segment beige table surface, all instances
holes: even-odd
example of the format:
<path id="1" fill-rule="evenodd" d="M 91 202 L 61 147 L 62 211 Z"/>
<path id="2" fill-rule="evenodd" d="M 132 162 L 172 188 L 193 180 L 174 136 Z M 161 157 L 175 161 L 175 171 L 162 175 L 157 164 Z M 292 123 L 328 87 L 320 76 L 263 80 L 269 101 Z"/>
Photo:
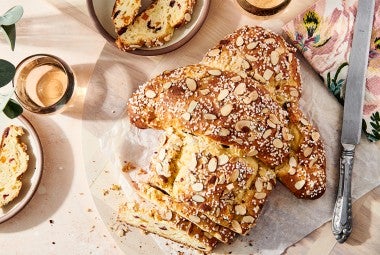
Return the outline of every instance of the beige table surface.
<path id="1" fill-rule="evenodd" d="M 100 218 L 92 198 L 87 182 L 82 150 L 86 150 L 82 145 L 82 121 L 83 103 L 93 70 L 106 42 L 96 31 L 88 14 L 85 0 L 20 0 L 16 1 L 2 0 L 0 4 L 0 13 L 4 12 L 16 4 L 22 5 L 25 10 L 24 16 L 17 26 L 17 37 L 16 50 L 12 52 L 4 40 L 0 38 L 0 57 L 8 60 L 15 64 L 27 56 L 37 53 L 50 53 L 63 58 L 74 70 L 77 80 L 77 94 L 70 106 L 65 112 L 56 115 L 44 116 L 25 113 L 26 117 L 31 121 L 40 137 L 44 152 L 44 171 L 40 186 L 30 203 L 18 214 L 8 221 L 0 225 L 0 254 L 123 254 Z M 330 222 L 326 224 L 286 250 L 285 254 L 380 254 L 380 248 L 380 203 L 380 186 L 355 202 L 353 210 L 354 218 L 354 231 L 346 244 L 337 244 L 330 231 Z M 292 1 L 287 10 L 270 19 L 258 18 L 247 14 L 241 11 L 240 23 L 250 20 L 279 32 L 282 25 L 315 1 Z M 212 0 L 211 9 L 224 0 Z M 227 15 L 219 19 L 235 21 L 236 17 L 231 17 Z M 145 61 L 143 57 L 135 57 L 136 65 Z M 153 60 L 165 60 L 165 56 L 153 57 Z M 192 50 L 203 49 L 207 46 L 198 45 Z"/>

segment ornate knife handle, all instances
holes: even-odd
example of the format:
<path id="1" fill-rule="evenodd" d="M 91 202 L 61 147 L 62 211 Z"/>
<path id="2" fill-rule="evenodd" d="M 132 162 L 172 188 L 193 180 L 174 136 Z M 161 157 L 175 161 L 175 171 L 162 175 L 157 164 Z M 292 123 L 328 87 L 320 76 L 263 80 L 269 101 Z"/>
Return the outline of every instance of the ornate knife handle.
<path id="1" fill-rule="evenodd" d="M 355 146 L 353 145 L 343 144 L 343 149 L 342 154 L 340 160 L 340 178 L 339 183 L 338 194 L 333 214 L 332 223 L 332 231 L 335 236 L 336 240 L 340 243 L 345 242 L 351 233 L 352 229 L 352 210 L 351 187 L 351 179 L 354 160 Z"/>

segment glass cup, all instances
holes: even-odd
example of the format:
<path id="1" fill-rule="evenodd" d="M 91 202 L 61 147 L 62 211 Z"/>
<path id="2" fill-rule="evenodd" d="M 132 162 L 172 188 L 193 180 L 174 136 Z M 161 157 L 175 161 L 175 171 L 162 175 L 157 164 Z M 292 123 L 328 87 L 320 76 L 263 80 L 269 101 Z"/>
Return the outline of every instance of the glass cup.
<path id="1" fill-rule="evenodd" d="M 61 59 L 55 56 L 47 54 L 36 54 L 22 60 L 16 68 L 16 73 L 13 82 L 16 96 L 21 105 L 27 110 L 34 113 L 47 114 L 63 110 L 63 108 L 69 101 L 73 94 L 75 83 L 74 75 L 70 67 Z"/>
<path id="2" fill-rule="evenodd" d="M 290 0 L 237 0 L 237 3 L 245 10 L 255 15 L 260 16 L 268 16 L 273 15 L 277 13 L 286 7 L 290 2 Z"/>

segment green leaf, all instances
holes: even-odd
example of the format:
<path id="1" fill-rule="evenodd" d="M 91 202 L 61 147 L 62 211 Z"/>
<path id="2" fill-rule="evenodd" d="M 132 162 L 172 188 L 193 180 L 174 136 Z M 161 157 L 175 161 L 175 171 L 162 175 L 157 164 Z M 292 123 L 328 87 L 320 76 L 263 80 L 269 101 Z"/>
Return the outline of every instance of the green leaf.
<path id="1" fill-rule="evenodd" d="M 15 24 L 11 25 L 1 25 L 0 29 L 3 34 L 10 45 L 12 50 L 13 51 L 15 47 L 16 35 L 16 28 Z"/>
<path id="2" fill-rule="evenodd" d="M 0 59 L 0 87 L 2 87 L 8 84 L 13 78 L 15 74 L 16 70 L 14 65 L 6 60 Z"/>
<path id="3" fill-rule="evenodd" d="M 9 10 L 2 16 L 0 16 L 0 25 L 8 26 L 11 25 L 15 24 L 16 22 L 20 20 L 23 14 L 23 10 L 22 6 L 15 6 Z"/>
<path id="4" fill-rule="evenodd" d="M 23 109 L 15 100 L 11 99 L 10 99 L 7 104 L 3 110 L 4 114 L 8 117 L 12 119 L 17 117 L 22 114 L 23 110 Z"/>

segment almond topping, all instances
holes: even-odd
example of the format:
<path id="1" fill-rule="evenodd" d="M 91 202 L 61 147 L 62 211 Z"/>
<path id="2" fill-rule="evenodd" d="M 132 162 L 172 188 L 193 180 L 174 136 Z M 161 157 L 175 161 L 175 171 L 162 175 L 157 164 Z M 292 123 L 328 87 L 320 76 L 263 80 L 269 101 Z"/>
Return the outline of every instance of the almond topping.
<path id="1" fill-rule="evenodd" d="M 235 184 L 231 183 L 227 185 L 226 188 L 231 191 L 232 190 L 234 189 L 234 185 Z"/>
<path id="2" fill-rule="evenodd" d="M 207 120 L 213 120 L 217 119 L 217 116 L 213 114 L 206 113 L 205 115 L 204 113 L 204 118 Z"/>
<path id="3" fill-rule="evenodd" d="M 250 224 L 254 223 L 254 218 L 251 216 L 244 216 L 242 219 L 241 223 L 246 223 Z"/>
<path id="4" fill-rule="evenodd" d="M 233 105 L 231 104 L 227 104 L 223 106 L 220 111 L 222 116 L 228 116 L 231 112 L 233 108 Z"/>
<path id="5" fill-rule="evenodd" d="M 296 169 L 295 169 L 291 167 L 290 169 L 289 167 L 288 174 L 290 175 L 294 175 L 296 173 Z"/>
<path id="6" fill-rule="evenodd" d="M 304 181 L 306 180 L 301 180 L 295 183 L 295 188 L 298 190 L 302 189 L 304 186 L 306 182 Z"/>
<path id="7" fill-rule="evenodd" d="M 276 126 L 272 121 L 268 119 L 267 122 L 268 126 L 272 128 L 276 128 Z"/>
<path id="8" fill-rule="evenodd" d="M 280 149 L 283 148 L 284 144 L 283 143 L 280 139 L 277 138 L 273 140 L 273 144 L 275 147 Z"/>
<path id="9" fill-rule="evenodd" d="M 245 70 L 250 68 L 250 65 L 248 61 L 246 60 L 242 60 L 242 66 L 244 70 L 245 68 Z"/>
<path id="10" fill-rule="evenodd" d="M 276 51 L 272 51 L 270 57 L 272 65 L 274 65 L 274 66 L 278 64 L 279 60 L 279 53 Z"/>
<path id="11" fill-rule="evenodd" d="M 224 89 L 222 90 L 221 90 L 217 98 L 218 101 L 221 101 L 226 98 L 229 94 L 229 90 L 228 89 Z"/>
<path id="12" fill-rule="evenodd" d="M 249 43 L 247 46 L 247 49 L 251 50 L 255 48 L 256 48 L 256 47 L 258 44 L 258 42 L 251 42 L 253 43 Z"/>
<path id="13" fill-rule="evenodd" d="M 267 190 L 272 190 L 273 186 L 272 188 L 272 184 L 273 183 L 269 182 L 267 184 L 267 188 L 266 186 Z"/>
<path id="14" fill-rule="evenodd" d="M 210 93 L 210 90 L 208 89 L 204 89 L 200 90 L 200 92 L 202 95 L 206 95 Z"/>
<path id="15" fill-rule="evenodd" d="M 165 90 L 169 89 L 172 85 L 172 82 L 167 82 L 163 84 L 163 86 L 164 90 Z"/>
<path id="16" fill-rule="evenodd" d="M 264 132 L 263 137 L 264 139 L 268 138 L 272 133 L 272 130 L 270 129 L 268 129 Z"/>
<path id="17" fill-rule="evenodd" d="M 254 79 L 260 82 L 265 83 L 266 81 L 263 76 L 262 76 L 258 73 L 256 71 L 253 77 Z"/>
<path id="18" fill-rule="evenodd" d="M 259 95 L 258 94 L 256 90 L 251 92 L 250 92 L 247 97 L 243 99 L 243 102 L 246 104 L 250 104 L 252 102 L 257 100 Z"/>
<path id="19" fill-rule="evenodd" d="M 213 49 L 208 52 L 208 56 L 213 57 L 215 57 L 219 55 L 220 53 L 220 49 Z"/>
<path id="20" fill-rule="evenodd" d="M 282 73 L 278 73 L 275 77 L 275 79 L 276 81 L 280 81 L 283 77 Z"/>
<path id="21" fill-rule="evenodd" d="M 191 19 L 191 15 L 188 13 L 186 13 L 184 17 L 187 22 L 189 22 Z"/>
<path id="22" fill-rule="evenodd" d="M 243 45 L 244 43 L 244 39 L 240 36 L 236 38 L 236 46 L 238 46 L 238 47 Z"/>
<path id="23" fill-rule="evenodd" d="M 271 114 L 270 113 L 269 118 L 274 124 L 280 125 L 281 123 L 276 116 L 277 115 Z"/>
<path id="24" fill-rule="evenodd" d="M 225 128 L 221 128 L 218 134 L 221 136 L 226 136 L 230 135 L 230 131 L 229 130 Z"/>
<path id="25" fill-rule="evenodd" d="M 292 167 L 296 167 L 297 166 L 297 162 L 295 158 L 294 157 L 290 157 L 289 162 L 289 166 Z"/>
<path id="26" fill-rule="evenodd" d="M 197 158 L 195 154 L 193 154 L 192 156 L 191 154 L 191 159 L 189 160 L 189 164 L 188 169 L 191 171 L 195 170 L 197 166 L 198 162 L 197 163 Z"/>
<path id="27" fill-rule="evenodd" d="M 195 183 L 191 186 L 194 191 L 199 192 L 203 190 L 203 184 L 201 183 Z"/>
<path id="28" fill-rule="evenodd" d="M 192 100 L 189 105 L 188 108 L 188 110 L 186 110 L 190 113 L 193 112 L 196 107 L 198 103 L 199 102 L 197 102 L 193 100 Z"/>
<path id="29" fill-rule="evenodd" d="M 243 95 L 246 91 L 246 85 L 245 83 L 241 83 L 235 88 L 234 93 L 237 95 Z"/>
<path id="30" fill-rule="evenodd" d="M 235 207 L 235 211 L 237 215 L 245 215 L 247 211 L 246 208 L 247 207 L 243 204 L 239 205 L 236 205 Z"/>
<path id="31" fill-rule="evenodd" d="M 266 193 L 262 192 L 258 192 L 254 194 L 254 197 L 259 200 L 262 199 L 264 199 L 266 197 Z"/>
<path id="32" fill-rule="evenodd" d="M 233 182 L 237 181 L 238 178 L 240 174 L 240 170 L 239 169 L 235 169 L 232 174 L 231 173 L 230 180 L 228 181 Z"/>
<path id="33" fill-rule="evenodd" d="M 195 80 L 190 78 L 186 78 L 186 84 L 189 90 L 191 91 L 195 91 L 197 87 L 197 84 Z"/>
<path id="34" fill-rule="evenodd" d="M 306 147 L 303 152 L 303 155 L 306 157 L 310 156 L 313 150 L 311 147 Z"/>
<path id="35" fill-rule="evenodd" d="M 217 160 L 214 156 L 213 159 L 212 157 L 208 163 L 208 167 L 207 165 L 209 171 L 211 172 L 215 172 L 215 171 L 217 167 Z"/>
<path id="36" fill-rule="evenodd" d="M 257 192 L 261 192 L 263 189 L 263 183 L 261 179 L 262 178 L 257 178 L 255 182 L 255 187 L 257 191 Z"/>
<path id="37" fill-rule="evenodd" d="M 197 216 L 193 215 L 189 215 L 189 220 L 194 223 L 200 223 L 201 219 Z"/>
<path id="38" fill-rule="evenodd" d="M 249 157 L 256 156 L 258 153 L 259 152 L 255 149 L 253 149 L 251 150 L 247 153 L 248 158 Z"/>
<path id="39" fill-rule="evenodd" d="M 259 58 L 251 55 L 246 55 L 245 57 L 248 61 L 252 62 L 256 62 L 258 59 Z"/>
<path id="40" fill-rule="evenodd" d="M 246 132 L 248 130 L 249 132 L 250 128 L 250 127 L 252 123 L 252 122 L 248 120 L 240 120 L 242 121 L 238 121 L 235 125 L 235 129 L 238 131 L 242 131 Z"/>
<path id="41" fill-rule="evenodd" d="M 184 120 L 189 121 L 191 118 L 191 114 L 187 112 L 183 113 L 181 116 Z"/>
<path id="42" fill-rule="evenodd" d="M 154 99 L 157 95 L 156 92 L 155 92 L 152 90 L 149 90 L 145 91 L 145 96 L 152 99 L 153 97 Z"/>
<path id="43" fill-rule="evenodd" d="M 268 69 L 266 69 L 263 75 L 263 78 L 267 81 L 269 81 L 271 77 L 272 77 L 274 72 L 272 70 Z"/>
<path id="44" fill-rule="evenodd" d="M 219 76 L 223 73 L 219 70 L 215 69 L 210 69 L 212 70 L 208 70 L 208 73 L 211 75 L 215 76 Z"/>
<path id="45" fill-rule="evenodd" d="M 268 44 L 275 43 L 276 42 L 274 38 L 268 38 L 263 41 Z"/>
<path id="46" fill-rule="evenodd" d="M 299 93 L 296 89 L 292 88 L 291 88 L 289 93 L 291 93 L 289 94 L 293 97 L 299 97 Z"/>
<path id="47" fill-rule="evenodd" d="M 311 136 L 312 140 L 316 142 L 317 141 L 320 139 L 320 134 L 317 132 L 312 132 Z"/>
<path id="48" fill-rule="evenodd" d="M 205 198 L 202 196 L 197 194 L 193 196 L 192 195 L 192 200 L 196 202 L 201 203 L 205 202 Z"/>
<path id="49" fill-rule="evenodd" d="M 242 230 L 241 226 L 239 222 L 235 220 L 233 220 L 231 224 L 232 227 L 234 231 L 240 234 L 242 234 Z"/>
<path id="50" fill-rule="evenodd" d="M 302 124 L 306 126 L 309 125 L 308 121 L 306 119 L 302 118 L 301 117 L 300 121 Z"/>
<path id="51" fill-rule="evenodd" d="M 242 78 L 242 77 L 238 75 L 239 76 L 235 76 L 231 78 L 231 81 L 236 82 L 240 82 Z"/>
<path id="52" fill-rule="evenodd" d="M 229 160 L 229 157 L 227 155 L 223 154 L 219 156 L 218 157 L 218 165 L 223 166 L 221 165 L 225 165 Z"/>

